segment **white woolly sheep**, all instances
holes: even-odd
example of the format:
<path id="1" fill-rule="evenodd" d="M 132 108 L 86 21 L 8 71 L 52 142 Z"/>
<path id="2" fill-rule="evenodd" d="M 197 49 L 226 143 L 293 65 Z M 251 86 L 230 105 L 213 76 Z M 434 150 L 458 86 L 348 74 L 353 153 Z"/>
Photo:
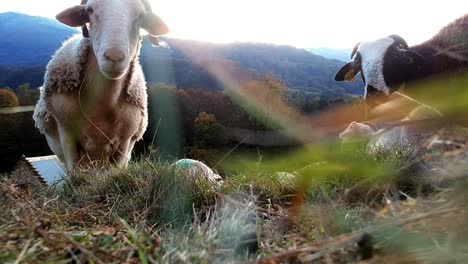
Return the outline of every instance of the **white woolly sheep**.
<path id="1" fill-rule="evenodd" d="M 395 35 L 368 42 L 358 43 L 354 49 L 351 56 L 352 61 L 346 64 L 335 74 L 335 81 L 354 81 L 356 75 L 361 72 L 364 80 L 365 86 L 364 98 L 371 97 L 366 100 L 372 104 L 375 99 L 383 94 L 387 96 L 399 89 L 406 83 L 417 80 L 436 74 L 451 72 L 467 71 L 468 66 L 468 14 L 451 23 L 439 31 L 439 33 L 429 40 L 419 45 L 409 47 L 405 40 L 399 36 Z"/>
<path id="2" fill-rule="evenodd" d="M 400 125 L 387 129 L 381 129 L 377 131 L 370 126 L 366 124 L 356 122 L 352 122 L 339 136 L 343 143 L 358 142 L 365 142 L 367 145 L 367 152 L 372 153 L 378 151 L 407 150 L 412 147 L 417 148 L 433 135 L 432 131 L 417 124 L 417 121 L 431 120 L 441 116 L 440 112 L 426 105 L 421 105 L 413 110 L 410 114 L 401 121 L 404 122 L 412 122 L 415 124 Z"/>
<path id="3" fill-rule="evenodd" d="M 65 163 L 68 170 L 72 170 L 76 166 L 87 164 L 97 161 L 126 166 L 130 158 L 133 147 L 136 141 L 142 138 L 147 126 L 147 98 L 146 85 L 141 66 L 138 59 L 141 44 L 140 27 L 152 35 L 161 35 L 168 32 L 168 28 L 160 18 L 153 13 L 147 0 L 88 0 L 79 5 L 67 9 L 57 15 L 59 21 L 71 27 L 83 27 L 83 36 L 74 36 L 67 40 L 55 54 L 48 64 L 40 97 L 34 113 L 36 126 L 45 136 L 52 151 Z"/>

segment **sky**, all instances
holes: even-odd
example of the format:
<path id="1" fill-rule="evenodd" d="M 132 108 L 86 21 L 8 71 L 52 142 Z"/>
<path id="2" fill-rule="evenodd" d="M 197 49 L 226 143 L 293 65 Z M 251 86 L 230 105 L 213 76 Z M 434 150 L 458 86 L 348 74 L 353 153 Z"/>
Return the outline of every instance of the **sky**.
<path id="1" fill-rule="evenodd" d="M 352 48 L 357 42 L 375 39 L 392 34 L 399 34 L 411 45 L 420 43 L 437 33 L 440 28 L 468 12 L 468 0 L 427 1 L 411 0 L 284 0 L 151 0 L 154 11 L 170 26 L 171 33 L 167 36 L 220 43 L 237 42 L 259 42 L 290 45 L 303 48 L 324 47 L 343 49 Z M 80 2 L 79 0 L 0 0 L 0 12 L 14 11 L 51 18 L 64 9 Z"/>

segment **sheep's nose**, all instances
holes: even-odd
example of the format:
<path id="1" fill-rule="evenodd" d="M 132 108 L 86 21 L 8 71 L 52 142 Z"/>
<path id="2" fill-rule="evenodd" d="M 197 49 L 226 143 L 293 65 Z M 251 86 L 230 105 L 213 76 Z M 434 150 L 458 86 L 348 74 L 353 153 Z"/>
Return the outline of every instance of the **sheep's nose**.
<path id="1" fill-rule="evenodd" d="M 122 62 L 125 58 L 125 54 L 124 53 L 121 49 L 115 48 L 111 48 L 106 51 L 105 51 L 104 55 L 105 59 L 109 61 L 114 63 L 118 63 Z"/>

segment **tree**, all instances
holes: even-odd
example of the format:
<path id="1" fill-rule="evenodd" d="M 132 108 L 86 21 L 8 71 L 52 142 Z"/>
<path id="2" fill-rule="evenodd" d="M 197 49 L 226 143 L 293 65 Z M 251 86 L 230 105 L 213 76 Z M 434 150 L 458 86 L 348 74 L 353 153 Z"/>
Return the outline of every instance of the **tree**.
<path id="1" fill-rule="evenodd" d="M 8 86 L 3 87 L 5 88 L 1 88 L 12 92 L 13 92 L 15 91 Z"/>
<path id="2" fill-rule="evenodd" d="M 39 89 L 31 89 L 29 83 L 26 83 L 19 86 L 18 86 L 16 94 L 17 94 L 19 102 L 20 105 L 25 106 L 35 105 L 37 102 L 39 98 L 40 93 Z"/>
<path id="3" fill-rule="evenodd" d="M 250 115 L 250 119 L 253 125 L 254 129 L 278 129 L 285 125 L 285 121 L 297 118 L 297 116 L 294 110 L 287 102 L 287 95 L 286 97 L 287 87 L 282 82 L 277 79 L 271 74 L 267 74 L 259 79 L 250 81 L 248 82 L 242 87 L 238 101 Z"/>
<path id="4" fill-rule="evenodd" d="M 209 114 L 205 112 L 201 112 L 194 121 L 195 127 L 195 144 L 203 148 L 208 147 L 218 147 L 223 146 L 226 142 L 226 138 L 223 126 L 217 122 L 216 118 L 214 114 Z"/>
<path id="5" fill-rule="evenodd" d="M 11 91 L 7 89 L 0 89 L 0 108 L 14 107 L 19 106 L 19 102 L 17 96 Z"/>
<path id="6" fill-rule="evenodd" d="M 301 92 L 296 92 L 290 93 L 290 95 L 288 97 L 288 102 L 294 106 L 297 109 L 302 111 L 304 108 L 306 104 L 306 95 L 305 97 L 304 92 L 300 91 Z"/>

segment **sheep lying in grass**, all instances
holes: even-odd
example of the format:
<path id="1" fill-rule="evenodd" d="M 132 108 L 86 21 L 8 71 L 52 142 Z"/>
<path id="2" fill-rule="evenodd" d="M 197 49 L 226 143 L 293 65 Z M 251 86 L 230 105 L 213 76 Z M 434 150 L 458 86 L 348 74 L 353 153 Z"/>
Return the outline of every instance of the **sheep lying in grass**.
<path id="1" fill-rule="evenodd" d="M 424 142 L 433 136 L 434 132 L 425 125 L 417 122 L 422 122 L 440 118 L 441 114 L 435 109 L 425 105 L 421 105 L 413 110 L 410 114 L 401 121 L 402 124 L 386 129 L 377 130 L 366 124 L 356 122 L 352 122 L 339 136 L 343 143 L 358 142 L 367 142 L 367 152 L 399 150 L 409 150 L 412 148 L 419 148 Z"/>
<path id="2" fill-rule="evenodd" d="M 83 27 L 83 36 L 74 36 L 67 40 L 55 54 L 48 64 L 40 97 L 34 113 L 35 126 L 44 134 L 51 149 L 65 164 L 69 171 L 76 166 L 98 161 L 124 166 L 128 163 L 135 142 L 142 138 L 147 126 L 147 99 L 146 84 L 138 57 L 141 45 L 140 28 L 144 29 L 152 35 L 161 35 L 168 32 L 168 28 L 160 18 L 152 13 L 148 0 L 88 0 L 79 5 L 67 9 L 56 16 L 59 21 L 71 27 Z"/>

